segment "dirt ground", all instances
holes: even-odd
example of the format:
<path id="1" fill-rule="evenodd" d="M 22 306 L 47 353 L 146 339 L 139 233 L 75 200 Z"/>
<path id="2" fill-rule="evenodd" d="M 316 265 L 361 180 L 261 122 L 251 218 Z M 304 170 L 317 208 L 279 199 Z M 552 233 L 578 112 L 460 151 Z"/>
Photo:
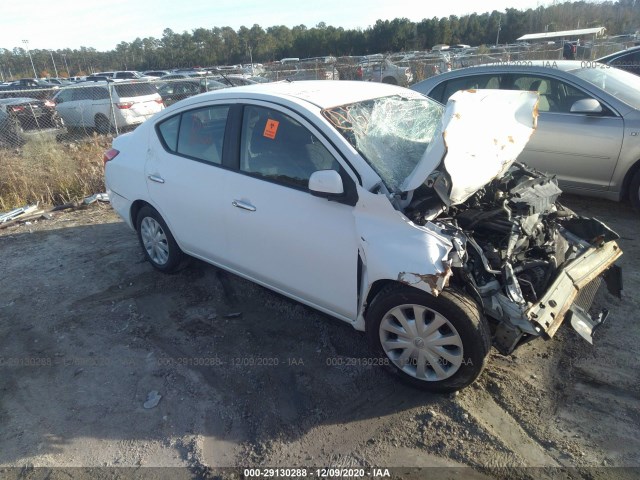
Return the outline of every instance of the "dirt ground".
<path id="1" fill-rule="evenodd" d="M 366 365 L 368 353 L 364 336 L 343 323 L 199 261 L 190 261 L 179 273 L 168 276 L 156 272 L 145 261 L 134 235 L 105 204 L 0 231 L 0 475 L 35 479 L 41 467 L 65 467 L 69 478 L 73 478 L 73 467 L 135 467 L 135 472 L 152 471 L 141 467 L 180 467 L 186 479 L 214 477 L 217 467 L 384 467 L 396 478 L 453 478 L 462 474 L 469 478 L 638 478 L 640 474 L 640 299 L 640 261 L 639 218 L 627 205 L 569 196 L 563 201 L 583 215 L 601 217 L 621 235 L 624 299 L 606 298 L 612 316 L 600 330 L 593 348 L 569 328 L 562 328 L 554 340 L 532 342 L 507 359 L 494 351 L 479 382 L 455 395 L 429 395 L 399 384 L 378 367 Z M 144 405 L 155 390 L 161 397 L 159 403 Z"/>

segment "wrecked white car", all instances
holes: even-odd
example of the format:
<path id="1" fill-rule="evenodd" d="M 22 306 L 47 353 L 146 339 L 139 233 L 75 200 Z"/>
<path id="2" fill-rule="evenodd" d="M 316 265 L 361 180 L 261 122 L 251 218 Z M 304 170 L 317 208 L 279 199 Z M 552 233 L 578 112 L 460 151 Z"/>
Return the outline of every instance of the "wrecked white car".
<path id="1" fill-rule="evenodd" d="M 480 373 L 492 343 L 504 355 L 534 338 L 551 338 L 565 319 L 589 342 L 607 313 L 590 311 L 602 280 L 614 294 L 621 291 L 620 269 L 613 264 L 622 253 L 615 241 L 618 236 L 599 221 L 580 217 L 556 202 L 560 192 L 554 179 L 514 162 L 536 128 L 536 93 L 497 90 L 459 92 L 446 107 L 401 87 L 369 83 L 308 81 L 257 85 L 210 92 L 177 103 L 130 133 L 118 137 L 105 155 L 105 178 L 112 206 L 137 233 L 148 261 L 159 271 L 174 272 L 185 254 L 205 260 L 352 324 L 365 332 L 378 361 L 406 381 L 430 391 L 453 391 L 469 385 Z"/>

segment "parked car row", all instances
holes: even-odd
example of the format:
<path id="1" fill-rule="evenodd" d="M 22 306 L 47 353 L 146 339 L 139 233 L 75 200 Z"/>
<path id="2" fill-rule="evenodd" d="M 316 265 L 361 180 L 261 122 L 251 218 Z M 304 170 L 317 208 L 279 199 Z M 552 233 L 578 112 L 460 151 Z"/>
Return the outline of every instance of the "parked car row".
<path id="1" fill-rule="evenodd" d="M 444 105 L 457 90 L 492 89 L 534 91 L 538 93 L 539 128 L 520 156 L 520 161 L 540 170 L 554 173 L 563 189 L 573 193 L 597 196 L 615 200 L 629 199 L 635 207 L 640 208 L 640 145 L 635 134 L 640 130 L 640 78 L 614 67 L 616 65 L 632 67 L 640 49 L 633 48 L 602 59 L 611 65 L 592 62 L 558 61 L 550 65 L 543 62 L 523 65 L 498 64 L 459 69 L 434 76 L 410 87 Z M 150 83 L 142 79 L 122 83 L 118 79 L 86 82 L 63 88 L 35 79 L 24 79 L 10 86 L 30 89 L 30 93 L 44 91 L 55 94 L 53 101 L 58 115 L 69 128 L 92 128 L 101 133 L 138 125 L 165 107 L 197 94 L 230 86 L 255 84 L 261 77 L 224 73 L 212 77 L 186 71 L 162 76 Z M 357 65 L 361 81 L 373 76 L 383 83 L 405 83 L 410 81 L 410 69 L 393 66 L 385 57 L 374 55 L 358 59 Z M 281 64 L 288 68 L 299 63 L 299 59 L 284 59 Z M 106 75 L 128 72 L 101 72 Z M 393 80 L 386 79 L 383 75 L 394 75 Z"/>

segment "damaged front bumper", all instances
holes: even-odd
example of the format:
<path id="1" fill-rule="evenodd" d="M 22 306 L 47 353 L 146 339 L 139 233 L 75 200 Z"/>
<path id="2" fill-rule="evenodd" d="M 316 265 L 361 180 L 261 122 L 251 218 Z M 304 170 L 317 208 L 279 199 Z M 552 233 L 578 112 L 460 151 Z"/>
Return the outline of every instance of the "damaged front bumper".
<path id="1" fill-rule="evenodd" d="M 616 242 L 610 241 L 597 248 L 590 248 L 561 269 L 557 277 L 542 298 L 527 310 L 526 314 L 530 321 L 539 327 L 541 333 L 551 339 L 569 312 L 575 317 L 583 317 L 590 308 L 600 283 L 602 274 L 609 269 L 618 258 L 622 255 L 622 251 Z M 575 321 L 571 324 L 584 326 L 589 323 L 587 318 L 582 318 L 582 322 Z M 593 323 L 591 330 L 597 325 L 602 321 Z"/>
<path id="2" fill-rule="evenodd" d="M 503 354 L 507 355 L 513 352 L 516 347 L 527 341 L 540 336 L 549 339 L 553 337 L 565 319 L 570 320 L 572 326 L 587 342 L 592 343 L 594 330 L 603 323 L 609 313 L 605 308 L 598 312 L 590 312 L 593 302 L 600 287 L 604 281 L 612 294 L 620 297 L 622 288 L 620 267 L 613 264 L 622 255 L 622 251 L 615 241 L 609 241 L 598 247 L 590 247 L 560 268 L 556 277 L 541 299 L 524 310 L 521 317 L 514 315 L 514 309 L 510 312 L 512 315 L 508 322 L 501 323 L 496 330 L 494 338 L 494 346 Z"/>

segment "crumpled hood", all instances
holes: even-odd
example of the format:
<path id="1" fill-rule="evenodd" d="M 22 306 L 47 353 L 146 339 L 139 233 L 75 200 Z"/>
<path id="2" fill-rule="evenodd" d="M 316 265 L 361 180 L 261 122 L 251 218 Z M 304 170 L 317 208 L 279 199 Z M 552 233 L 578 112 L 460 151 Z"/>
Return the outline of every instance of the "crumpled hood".
<path id="1" fill-rule="evenodd" d="M 440 130 L 436 134 L 419 162 L 400 187 L 402 191 L 408 192 L 417 189 L 442 164 L 449 179 L 438 179 L 446 185 L 443 201 L 449 204 L 458 204 L 463 202 L 493 179 L 501 177 L 515 161 L 529 140 L 537 125 L 537 110 L 538 94 L 534 92 L 498 90 L 469 90 L 458 92 L 451 96 L 447 104 L 442 118 Z M 437 192 L 443 196 L 441 187 Z"/>

